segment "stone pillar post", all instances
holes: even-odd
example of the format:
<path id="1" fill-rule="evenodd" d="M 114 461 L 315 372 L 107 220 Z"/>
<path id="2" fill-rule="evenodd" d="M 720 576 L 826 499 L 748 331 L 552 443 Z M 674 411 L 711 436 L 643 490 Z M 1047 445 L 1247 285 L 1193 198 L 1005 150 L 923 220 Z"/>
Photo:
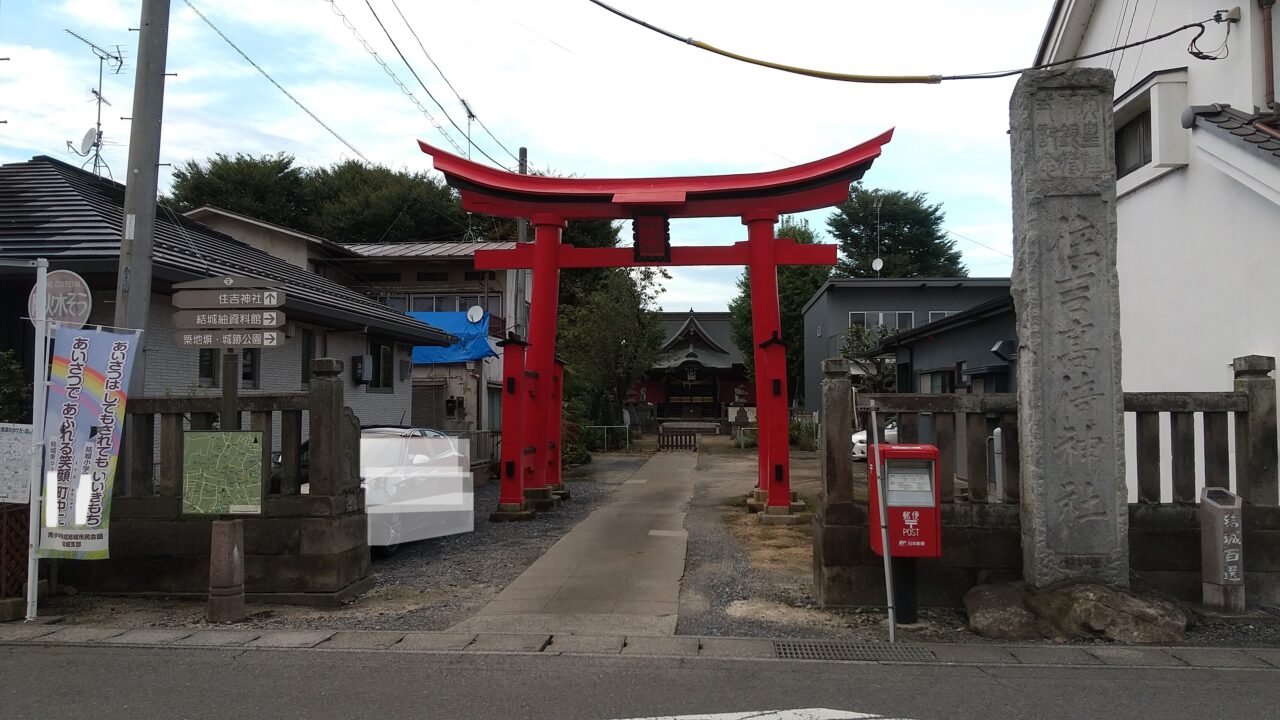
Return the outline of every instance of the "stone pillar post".
<path id="1" fill-rule="evenodd" d="M 1015 260 L 1012 281 L 1019 345 L 1018 387 L 1024 577 L 1032 588 L 1064 580 L 1087 579 L 1124 586 L 1128 584 L 1128 519 L 1125 480 L 1116 237 L 1113 95 L 1114 75 L 1103 69 L 1027 71 L 1020 79 L 1011 98 L 1011 131 Z"/>
<path id="2" fill-rule="evenodd" d="M 1274 357 L 1253 355 L 1233 359 L 1234 391 L 1247 394 L 1249 399 L 1249 413 L 1237 421 L 1236 433 L 1238 478 L 1237 483 L 1239 494 L 1245 502 L 1256 505 L 1280 505 L 1280 487 L 1277 470 L 1277 424 L 1276 381 L 1271 375 L 1276 366 Z"/>
<path id="3" fill-rule="evenodd" d="M 211 523 L 210 569 L 209 586 L 206 620 L 210 623 L 231 623 L 243 621 L 246 616 L 244 578 L 244 543 L 243 520 L 217 520 Z"/>
<path id="4" fill-rule="evenodd" d="M 854 592 L 855 572 L 860 565 L 867 541 L 866 531 L 867 517 L 865 509 L 855 502 L 853 484 L 852 434 L 853 422 L 853 399 L 849 360 L 842 358 L 834 358 L 822 361 L 824 379 L 821 385 L 820 430 L 820 467 L 822 486 L 818 505 L 812 519 L 815 593 L 819 603 L 825 606 L 852 605 L 858 603 Z"/>
<path id="5" fill-rule="evenodd" d="M 221 383 L 222 384 L 220 414 L 220 430 L 225 431 L 240 431 L 240 415 L 238 407 L 238 392 L 241 375 L 240 355 L 237 351 L 228 349 L 221 357 Z"/>
<path id="6" fill-rule="evenodd" d="M 345 438 L 344 406 L 343 361 L 331 358 L 321 358 L 312 361 L 312 375 L 309 394 L 309 474 L 310 494 L 334 496 L 341 494 L 344 486 L 345 465 L 342 450 Z"/>

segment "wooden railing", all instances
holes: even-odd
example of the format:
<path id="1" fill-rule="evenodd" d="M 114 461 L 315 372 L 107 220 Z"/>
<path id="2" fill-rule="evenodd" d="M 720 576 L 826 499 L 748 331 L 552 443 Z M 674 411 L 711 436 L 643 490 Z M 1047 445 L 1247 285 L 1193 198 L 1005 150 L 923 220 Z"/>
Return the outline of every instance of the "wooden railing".
<path id="1" fill-rule="evenodd" d="M 697 451 L 700 432 L 693 430 L 661 428 L 659 434 L 659 450 L 690 450 Z"/>
<path id="2" fill-rule="evenodd" d="M 1135 415 L 1133 445 L 1136 449 L 1137 500 L 1142 503 L 1196 503 L 1197 469 L 1195 415 L 1201 415 L 1204 486 L 1231 489 L 1232 455 L 1228 428 L 1234 425 L 1235 492 L 1252 505 L 1280 505 L 1280 480 L 1277 469 L 1276 385 L 1269 374 L 1274 368 L 1273 358 L 1253 356 L 1235 359 L 1235 390 L 1228 392 L 1124 392 L 1123 412 Z M 958 499 L 954 479 L 958 474 L 967 478 L 967 499 L 978 502 L 990 501 L 988 439 L 999 427 L 1004 451 L 999 459 L 1004 489 L 998 501 L 1017 502 L 1019 491 L 1017 397 L 1014 393 L 988 394 L 876 394 L 860 396 L 858 410 L 866 428 L 871 400 L 875 400 L 881 438 L 885 422 L 896 415 L 899 442 L 930 441 L 939 448 L 941 496 L 945 503 Z M 965 468 L 956 468 L 959 427 L 965 427 Z M 1167 498 L 1162 491 L 1162 464 L 1167 457 L 1170 463 L 1171 489 Z M 1169 449 L 1161 447 L 1162 414 L 1169 415 Z M 920 437 L 921 417 L 930 417 L 933 437 Z"/>

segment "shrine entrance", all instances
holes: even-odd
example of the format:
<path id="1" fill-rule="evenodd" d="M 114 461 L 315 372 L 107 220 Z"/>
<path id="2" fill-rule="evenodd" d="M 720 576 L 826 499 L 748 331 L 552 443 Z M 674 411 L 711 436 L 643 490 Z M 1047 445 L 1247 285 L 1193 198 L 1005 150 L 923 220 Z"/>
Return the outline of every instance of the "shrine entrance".
<path id="1" fill-rule="evenodd" d="M 776 171 L 733 175 L 629 179 L 558 178 L 517 174 L 484 166 L 419 142 L 450 185 L 459 191 L 465 211 L 527 219 L 534 228 L 534 241 L 509 250 L 475 252 L 476 270 L 532 269 L 529 337 L 504 340 L 501 484 L 496 520 L 527 518 L 567 497 L 561 478 L 560 457 L 563 365 L 556 358 L 555 344 L 560 270 L 575 268 L 718 265 L 742 265 L 750 269 L 756 397 L 759 437 L 755 495 L 765 521 L 793 514 L 788 441 L 789 408 L 777 284 L 778 265 L 836 264 L 835 245 L 803 245 L 774 235 L 779 216 L 832 206 L 847 200 L 849 185 L 862 177 L 893 135 L 891 131 L 828 158 Z M 747 228 L 745 241 L 723 246 L 672 246 L 668 222 L 670 218 L 739 217 Z M 569 220 L 632 220 L 634 231 L 634 247 L 581 248 L 561 243 L 562 233 Z"/>

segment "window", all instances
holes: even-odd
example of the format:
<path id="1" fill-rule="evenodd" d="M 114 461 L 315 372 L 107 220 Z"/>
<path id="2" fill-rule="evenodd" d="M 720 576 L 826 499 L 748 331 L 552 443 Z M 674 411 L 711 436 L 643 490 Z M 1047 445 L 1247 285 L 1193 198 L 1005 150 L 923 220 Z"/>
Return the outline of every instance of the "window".
<path id="1" fill-rule="evenodd" d="M 242 387 L 249 389 L 259 389 L 261 373 L 261 350 L 257 348 L 244 348 L 241 352 L 241 373 Z"/>
<path id="2" fill-rule="evenodd" d="M 932 322 L 943 319 L 955 314 L 958 311 L 929 311 L 928 317 L 928 321 Z"/>
<path id="3" fill-rule="evenodd" d="M 417 280 L 421 282 L 447 282 L 449 279 L 449 275 L 448 271 L 425 271 L 417 273 Z"/>
<path id="4" fill-rule="evenodd" d="M 464 280 L 468 281 L 491 280 L 496 279 L 496 272 L 489 270 L 491 271 L 470 271 L 464 272 Z"/>
<path id="5" fill-rule="evenodd" d="M 311 376 L 311 368 L 312 362 L 315 358 L 315 332 L 310 329 L 303 329 L 300 334 L 301 352 L 301 383 L 303 387 L 308 387 Z"/>
<path id="6" fill-rule="evenodd" d="M 434 312 L 436 309 L 436 297 L 429 295 L 414 295 L 412 298 L 412 310 L 415 312 Z"/>
<path id="7" fill-rule="evenodd" d="M 1115 148 L 1116 173 L 1118 178 L 1123 177 L 1148 164 L 1152 161 L 1151 109 L 1147 109 L 1126 123 L 1116 131 Z"/>
<path id="8" fill-rule="evenodd" d="M 369 390 L 380 392 L 392 392 L 394 383 L 394 370 L 393 347 L 389 344 L 371 341 L 369 346 L 372 359 L 371 380 L 368 386 Z"/>
<path id="9" fill-rule="evenodd" d="M 401 279 L 401 273 L 397 272 L 363 272 L 360 277 L 369 282 L 399 282 Z"/>
<path id="10" fill-rule="evenodd" d="M 914 311 L 866 311 L 864 312 L 849 312 L 850 327 L 855 326 L 871 327 L 882 326 L 888 329 L 897 330 L 904 330 L 914 328 Z"/>
<path id="11" fill-rule="evenodd" d="M 408 296 L 401 294 L 395 294 L 393 295 L 386 294 L 373 297 L 378 302 L 397 312 L 408 312 Z"/>
<path id="12" fill-rule="evenodd" d="M 218 378 L 220 359 L 220 351 L 216 349 L 200 349 L 198 361 L 198 383 L 200 387 L 218 387 Z"/>

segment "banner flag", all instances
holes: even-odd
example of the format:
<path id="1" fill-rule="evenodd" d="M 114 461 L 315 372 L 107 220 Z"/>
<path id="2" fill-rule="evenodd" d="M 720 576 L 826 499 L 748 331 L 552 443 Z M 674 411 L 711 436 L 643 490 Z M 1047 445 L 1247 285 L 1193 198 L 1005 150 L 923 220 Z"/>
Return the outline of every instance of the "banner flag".
<path id="1" fill-rule="evenodd" d="M 102 559 L 108 558 L 108 528 L 113 482 L 119 452 L 130 375 L 140 335 L 60 327 L 54 333 L 54 346 L 44 428 L 46 442 L 40 556 L 45 558 Z"/>

